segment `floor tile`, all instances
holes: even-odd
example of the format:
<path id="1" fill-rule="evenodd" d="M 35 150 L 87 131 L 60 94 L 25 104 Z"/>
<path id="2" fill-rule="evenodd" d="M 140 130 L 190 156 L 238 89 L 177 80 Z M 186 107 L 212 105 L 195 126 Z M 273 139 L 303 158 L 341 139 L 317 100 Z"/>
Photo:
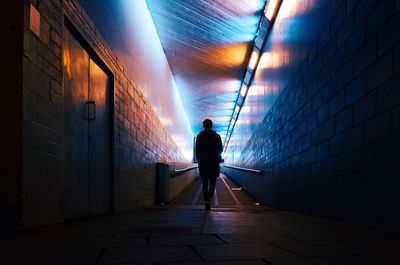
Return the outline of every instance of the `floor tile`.
<path id="1" fill-rule="evenodd" d="M 195 246 L 195 248 L 203 259 L 207 261 L 220 260 L 230 260 L 253 259 L 261 259 L 267 257 L 289 257 L 294 255 L 286 251 L 268 244 L 263 245 L 255 244 L 230 244 L 228 245 L 202 246 Z"/>
<path id="2" fill-rule="evenodd" d="M 368 256 L 362 258 L 364 258 L 373 264 L 380 265 L 399 265 L 400 263 L 400 251 L 396 254 L 398 255 L 386 255 Z"/>
<path id="3" fill-rule="evenodd" d="M 336 241 L 326 241 L 312 242 L 290 241 L 282 242 L 284 241 L 274 244 L 275 245 L 281 247 L 299 255 L 304 257 L 321 256 L 339 256 L 360 255 L 364 255 L 368 254 L 366 249 L 348 242 Z"/>
<path id="4" fill-rule="evenodd" d="M 187 247 L 151 247 L 147 248 L 125 247 L 118 248 L 107 248 L 101 259 L 101 263 L 112 263 L 147 262 L 180 262 L 199 261 L 201 260 L 194 251 Z"/>
<path id="5" fill-rule="evenodd" d="M 302 258 L 268 258 L 266 259 L 270 264 L 275 265 L 372 265 L 371 263 L 358 257 L 354 257 L 348 256 L 350 257 L 324 257 Z"/>
<path id="6" fill-rule="evenodd" d="M 249 260 L 245 261 L 213 261 L 209 262 L 205 261 L 204 262 L 188 263 L 166 263 L 164 264 L 174 265 L 172 264 L 181 265 L 266 265 L 268 264 L 261 260 Z"/>
<path id="7" fill-rule="evenodd" d="M 167 246 L 180 245 L 182 246 L 187 245 L 185 246 L 192 245 L 206 245 L 225 244 L 225 242 L 213 235 L 210 235 L 203 234 L 199 235 L 180 236 L 170 237 L 153 237 L 149 239 L 150 245 L 151 246 Z"/>

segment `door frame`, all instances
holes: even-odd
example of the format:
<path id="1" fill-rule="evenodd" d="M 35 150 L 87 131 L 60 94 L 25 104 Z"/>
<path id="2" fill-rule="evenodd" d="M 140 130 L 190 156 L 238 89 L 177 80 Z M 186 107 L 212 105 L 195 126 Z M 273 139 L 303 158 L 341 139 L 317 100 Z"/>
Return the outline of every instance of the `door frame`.
<path id="1" fill-rule="evenodd" d="M 109 90 L 107 91 L 107 95 L 109 98 L 109 119 L 108 123 L 109 135 L 109 197 L 109 209 L 108 213 L 112 214 L 115 210 L 115 204 L 114 206 L 115 198 L 114 188 L 115 178 L 115 169 L 114 146 L 115 146 L 114 131 L 114 74 L 106 64 L 104 61 L 92 47 L 88 41 L 85 38 L 82 33 L 67 16 L 64 16 L 64 21 L 63 26 L 69 30 L 69 31 L 82 47 L 88 54 L 90 59 L 94 61 L 105 73 L 109 79 Z M 63 90 L 64 93 L 64 84 L 62 84 Z"/>

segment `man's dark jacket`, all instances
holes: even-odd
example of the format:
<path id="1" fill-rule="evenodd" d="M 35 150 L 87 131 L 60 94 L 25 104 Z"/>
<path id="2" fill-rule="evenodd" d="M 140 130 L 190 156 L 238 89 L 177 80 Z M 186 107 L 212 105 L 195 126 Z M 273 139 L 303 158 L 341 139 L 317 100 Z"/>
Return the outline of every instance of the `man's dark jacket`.
<path id="1" fill-rule="evenodd" d="M 199 133 L 196 139 L 196 155 L 199 167 L 200 176 L 205 177 L 218 177 L 220 173 L 219 163 L 221 162 L 222 142 L 220 137 L 214 130 L 210 129 L 206 129 Z"/>

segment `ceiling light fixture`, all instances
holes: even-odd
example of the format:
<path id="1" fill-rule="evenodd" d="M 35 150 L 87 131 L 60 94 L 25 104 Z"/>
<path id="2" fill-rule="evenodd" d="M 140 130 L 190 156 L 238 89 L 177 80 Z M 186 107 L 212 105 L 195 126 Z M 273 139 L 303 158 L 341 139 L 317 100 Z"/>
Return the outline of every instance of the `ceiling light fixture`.
<path id="1" fill-rule="evenodd" d="M 240 106 L 238 105 L 236 105 L 235 110 L 236 113 L 239 113 L 240 111 Z"/>
<path id="2" fill-rule="evenodd" d="M 243 97 L 245 97 L 246 93 L 247 93 L 248 87 L 246 84 L 243 84 L 240 91 L 240 95 Z"/>
<path id="3" fill-rule="evenodd" d="M 259 52 L 255 50 L 252 53 L 249 63 L 249 68 L 252 70 L 254 70 L 258 62 L 259 54 Z"/>
<path id="4" fill-rule="evenodd" d="M 267 40 L 280 6 L 281 0 L 269 0 L 266 4 L 264 10 L 264 16 L 261 17 L 253 44 L 251 56 L 242 80 L 242 85 L 238 95 L 235 102 L 235 107 L 232 114 L 226 137 L 225 136 L 224 152 L 226 152 L 228 146 L 238 118 L 242 106 L 243 106 L 248 93 L 249 87 L 251 84 L 254 73 L 259 63 L 260 55 L 262 53 L 266 40 Z M 259 35 L 261 29 L 263 33 L 261 38 Z"/>
<path id="5" fill-rule="evenodd" d="M 275 14 L 278 6 L 279 1 L 277 0 L 269 0 L 265 9 L 264 14 L 266 18 L 270 21 L 271 21 Z"/>

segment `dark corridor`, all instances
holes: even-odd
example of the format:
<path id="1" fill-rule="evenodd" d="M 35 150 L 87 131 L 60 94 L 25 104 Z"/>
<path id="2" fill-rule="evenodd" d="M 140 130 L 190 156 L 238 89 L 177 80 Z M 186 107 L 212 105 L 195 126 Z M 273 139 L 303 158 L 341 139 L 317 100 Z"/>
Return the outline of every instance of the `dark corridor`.
<path id="1" fill-rule="evenodd" d="M 0 56 L 2 62 L 0 109 L 2 120 L 0 132 L 0 264 L 117 264 L 164 265 L 168 264 L 241 265 L 400 264 L 400 33 L 400 0 L 125 0 L 4 0 Z M 203 200 L 193 141 L 204 130 L 220 136 L 223 147 L 221 173 L 211 205 Z M 208 119 L 212 120 L 211 129 L 202 122 Z"/>

